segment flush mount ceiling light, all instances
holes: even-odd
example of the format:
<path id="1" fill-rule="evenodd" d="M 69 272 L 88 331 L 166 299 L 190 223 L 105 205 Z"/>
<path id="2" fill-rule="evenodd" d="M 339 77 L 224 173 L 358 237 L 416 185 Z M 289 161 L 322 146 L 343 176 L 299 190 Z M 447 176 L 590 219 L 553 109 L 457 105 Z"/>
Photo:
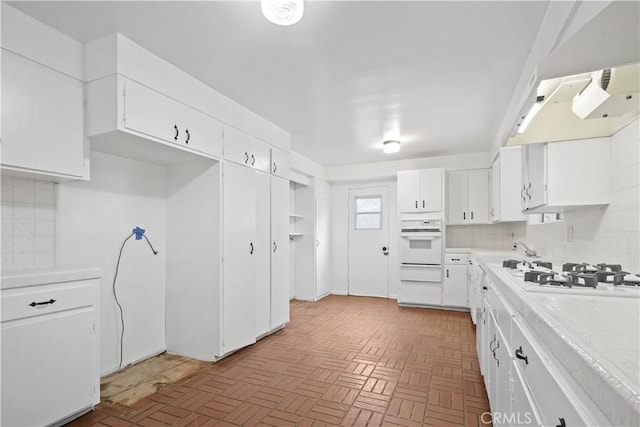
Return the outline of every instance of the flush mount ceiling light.
<path id="1" fill-rule="evenodd" d="M 304 9 L 303 0 L 261 0 L 261 8 L 264 15 L 269 21 L 278 25 L 288 26 L 297 23 L 302 17 Z"/>
<path id="2" fill-rule="evenodd" d="M 388 140 L 383 142 L 383 152 L 388 154 L 390 153 L 394 153 L 399 152 L 400 142 L 397 140 Z"/>

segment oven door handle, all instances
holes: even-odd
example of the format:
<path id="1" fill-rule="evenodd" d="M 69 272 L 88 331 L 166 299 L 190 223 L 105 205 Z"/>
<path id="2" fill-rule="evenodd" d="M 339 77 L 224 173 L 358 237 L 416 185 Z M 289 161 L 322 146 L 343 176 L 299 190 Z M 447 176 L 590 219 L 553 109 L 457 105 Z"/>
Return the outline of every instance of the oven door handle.
<path id="1" fill-rule="evenodd" d="M 432 240 L 441 239 L 441 236 L 437 235 L 439 236 L 402 236 L 402 238 L 409 240 Z"/>

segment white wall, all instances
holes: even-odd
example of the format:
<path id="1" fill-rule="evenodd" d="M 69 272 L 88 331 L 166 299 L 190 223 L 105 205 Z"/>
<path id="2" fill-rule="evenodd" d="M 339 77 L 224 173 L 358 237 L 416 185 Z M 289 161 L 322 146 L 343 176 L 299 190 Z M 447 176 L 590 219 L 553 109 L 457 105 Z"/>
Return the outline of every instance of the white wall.
<path id="1" fill-rule="evenodd" d="M 101 376 L 114 371 L 118 368 L 120 323 L 119 316 L 112 294 L 112 284 L 118 252 L 123 241 L 135 226 L 142 227 L 158 252 L 155 257 L 144 239 L 137 241 L 133 238 L 128 241 L 123 252 L 116 286 L 119 300 L 124 309 L 125 330 L 123 366 L 163 351 L 165 347 L 165 306 L 166 168 L 97 152 L 91 152 L 92 172 L 91 181 L 61 184 L 57 185 L 56 247 L 58 266 L 100 267 L 102 276 L 100 281 L 101 315 L 101 350 L 100 354 Z"/>
<path id="2" fill-rule="evenodd" d="M 2 176 L 1 206 L 2 228 L 2 270 L 27 269 L 37 267 L 52 267 L 55 263 L 55 196 L 54 183 L 25 178 Z"/>
<path id="3" fill-rule="evenodd" d="M 609 206 L 585 207 L 574 208 L 564 213 L 564 221 L 542 225 L 531 225 L 527 227 L 527 245 L 552 258 L 572 262 L 607 263 L 622 263 L 623 269 L 636 273 L 640 273 L 640 174 L 640 127 L 638 119 L 614 135 L 610 139 L 611 183 L 611 200 Z M 573 242 L 567 242 L 567 226 L 574 226 Z"/>
<path id="4" fill-rule="evenodd" d="M 397 207 L 397 183 L 395 179 L 375 180 L 364 182 L 339 183 L 331 185 L 331 241 L 332 293 L 339 294 L 348 294 L 348 246 L 347 239 L 349 234 L 348 223 L 349 216 L 348 207 L 348 195 L 349 189 L 378 187 L 383 186 L 388 187 L 389 225 L 389 274 L 388 297 L 397 299 L 400 279 L 400 260 L 399 256 L 400 238 L 399 232 L 400 228 Z"/>

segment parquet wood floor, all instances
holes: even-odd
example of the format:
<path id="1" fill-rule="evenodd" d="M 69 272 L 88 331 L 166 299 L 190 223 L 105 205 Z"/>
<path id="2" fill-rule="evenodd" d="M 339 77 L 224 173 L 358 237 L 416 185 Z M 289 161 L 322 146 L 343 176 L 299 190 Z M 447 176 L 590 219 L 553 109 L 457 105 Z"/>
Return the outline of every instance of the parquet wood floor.
<path id="1" fill-rule="evenodd" d="M 378 426 L 483 426 L 481 414 L 490 410 L 485 388 L 480 374 L 475 346 L 475 330 L 468 313 L 399 307 L 395 300 L 346 296 L 329 296 L 316 303 L 293 301 L 291 305 L 291 322 L 286 328 L 216 363 L 207 364 L 194 374 L 162 389 L 128 408 L 116 407 L 103 403 L 92 412 L 72 422 L 71 426 L 248 426 Z"/>

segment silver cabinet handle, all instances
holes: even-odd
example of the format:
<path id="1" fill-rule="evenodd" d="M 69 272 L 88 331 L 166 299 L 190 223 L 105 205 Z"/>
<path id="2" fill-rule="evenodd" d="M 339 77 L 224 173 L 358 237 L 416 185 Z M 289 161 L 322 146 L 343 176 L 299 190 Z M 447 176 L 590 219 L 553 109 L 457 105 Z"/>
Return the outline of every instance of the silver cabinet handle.
<path id="1" fill-rule="evenodd" d="M 532 186 L 530 182 L 528 187 L 527 187 L 525 192 L 529 199 L 530 201 L 532 197 L 530 193 L 529 194 L 529 190 Z"/>
<path id="2" fill-rule="evenodd" d="M 179 130 L 176 124 L 174 124 L 174 128 L 175 132 L 174 139 L 176 141 L 178 140 L 179 132 Z"/>
<path id="3" fill-rule="evenodd" d="M 273 162 L 273 172 L 275 175 L 277 168 L 277 166 L 275 162 Z"/>
<path id="4" fill-rule="evenodd" d="M 251 156 L 251 165 L 254 166 L 255 162 L 255 158 L 253 154 Z"/>
<path id="5" fill-rule="evenodd" d="M 317 247 L 319 247 L 319 240 L 317 240 Z"/>
<path id="6" fill-rule="evenodd" d="M 273 252 L 275 253 L 277 249 L 277 245 L 276 242 L 273 242 Z"/>
<path id="7" fill-rule="evenodd" d="M 250 254 L 252 255 L 254 251 L 254 246 L 252 242 L 250 242 Z"/>
<path id="8" fill-rule="evenodd" d="M 247 152 L 245 150 L 245 164 L 248 164 L 249 158 L 249 156 Z"/>
<path id="9" fill-rule="evenodd" d="M 472 210 L 471 212 L 470 219 L 473 220 L 474 219 L 474 215 Z"/>
<path id="10" fill-rule="evenodd" d="M 415 203 L 415 207 L 417 210 L 418 206 L 418 202 L 416 199 Z"/>
<path id="11" fill-rule="evenodd" d="M 190 134 L 188 129 L 185 129 L 185 132 L 187 136 L 185 141 L 185 145 L 186 143 L 188 146 L 190 139 Z"/>
<path id="12" fill-rule="evenodd" d="M 524 193 L 526 189 L 526 185 L 523 185 L 523 189 L 521 191 L 521 196 L 523 200 L 523 202 L 526 202 L 526 198 L 524 194 Z"/>

